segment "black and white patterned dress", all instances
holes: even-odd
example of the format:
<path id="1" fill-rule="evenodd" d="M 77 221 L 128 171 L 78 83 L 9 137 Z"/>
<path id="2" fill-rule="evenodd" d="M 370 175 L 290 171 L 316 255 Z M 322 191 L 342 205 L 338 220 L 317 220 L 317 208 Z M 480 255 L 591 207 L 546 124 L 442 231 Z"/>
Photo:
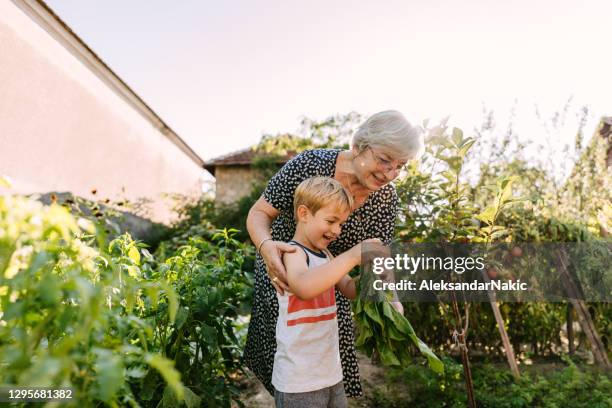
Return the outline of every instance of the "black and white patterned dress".
<path id="1" fill-rule="evenodd" d="M 317 149 L 303 152 L 284 165 L 272 178 L 263 194 L 264 199 L 281 213 L 271 224 L 271 233 L 274 240 L 287 242 L 292 239 L 295 232 L 295 222 L 293 218 L 293 197 L 295 189 L 301 181 L 314 176 L 323 176 L 334 177 L 336 161 L 341 150 L 335 149 Z M 256 262 L 254 300 L 244 356 L 246 364 L 262 382 L 270 393 L 275 392 L 271 382 L 276 345 L 275 334 L 278 315 L 278 303 L 275 290 L 270 281 L 263 258 L 258 255 Z M 398 205 L 398 199 L 394 186 L 388 184 L 369 196 L 364 205 L 354 211 L 343 226 L 341 235 L 329 245 L 328 249 L 335 256 L 348 250 L 365 239 L 378 238 L 387 244 L 392 240 Z M 337 313 L 339 329 L 340 353 L 342 364 L 345 391 L 348 397 L 356 397 L 362 395 L 355 349 L 351 311 L 349 300 L 336 290 Z"/>

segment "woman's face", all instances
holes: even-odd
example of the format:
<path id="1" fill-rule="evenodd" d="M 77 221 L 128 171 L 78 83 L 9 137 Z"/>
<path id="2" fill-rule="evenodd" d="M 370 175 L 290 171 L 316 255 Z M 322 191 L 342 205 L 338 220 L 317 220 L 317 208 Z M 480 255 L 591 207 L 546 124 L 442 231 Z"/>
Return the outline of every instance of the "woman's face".
<path id="1" fill-rule="evenodd" d="M 393 159 L 391 155 L 385 151 L 370 147 L 366 147 L 365 149 L 358 153 L 354 160 L 357 178 L 364 187 L 371 191 L 376 191 L 396 178 L 406 164 L 406 162 Z"/>

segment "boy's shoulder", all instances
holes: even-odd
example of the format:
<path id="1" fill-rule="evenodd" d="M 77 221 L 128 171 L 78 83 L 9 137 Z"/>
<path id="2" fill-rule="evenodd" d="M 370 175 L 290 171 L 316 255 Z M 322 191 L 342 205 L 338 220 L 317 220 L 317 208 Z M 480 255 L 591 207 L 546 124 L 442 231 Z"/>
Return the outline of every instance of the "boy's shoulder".
<path id="1" fill-rule="evenodd" d="M 294 246 L 298 249 L 297 250 L 293 252 L 284 252 L 283 255 L 283 261 L 288 260 L 303 260 L 307 265 L 308 263 L 308 256 L 305 250 L 305 249 L 295 242 L 291 241 L 288 241 L 287 244 Z"/>

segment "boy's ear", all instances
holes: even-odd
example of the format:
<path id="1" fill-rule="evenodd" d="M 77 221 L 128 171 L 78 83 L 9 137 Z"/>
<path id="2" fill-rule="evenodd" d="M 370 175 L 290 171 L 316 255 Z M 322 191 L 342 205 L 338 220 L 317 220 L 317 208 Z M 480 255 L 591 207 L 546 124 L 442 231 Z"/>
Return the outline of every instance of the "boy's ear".
<path id="1" fill-rule="evenodd" d="M 305 221 L 310 214 L 310 210 L 304 205 L 299 205 L 296 212 L 297 217 L 297 221 Z"/>

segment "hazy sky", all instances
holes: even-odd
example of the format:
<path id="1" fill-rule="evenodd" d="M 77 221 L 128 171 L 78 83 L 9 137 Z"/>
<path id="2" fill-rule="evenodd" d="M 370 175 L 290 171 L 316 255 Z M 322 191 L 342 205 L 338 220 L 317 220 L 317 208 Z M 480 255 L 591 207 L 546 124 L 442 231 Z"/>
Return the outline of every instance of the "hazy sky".
<path id="1" fill-rule="evenodd" d="M 353 111 L 368 114 L 387 109 L 398 109 L 414 122 L 451 115 L 453 122 L 468 131 L 480 123 L 483 104 L 496 111 L 501 123 L 517 100 L 517 128 L 521 134 L 536 138 L 541 129 L 533 120 L 535 103 L 546 117 L 562 107 L 571 95 L 573 111 L 587 103 L 591 109 L 589 133 L 601 115 L 612 115 L 612 86 L 609 20 L 612 13 L 612 1 L 597 1 L 367 1 L 190 1 L 46 0 L 50 7 L 205 160 L 256 143 L 263 132 L 297 131 L 301 116 L 321 119 L 332 114 Z"/>

